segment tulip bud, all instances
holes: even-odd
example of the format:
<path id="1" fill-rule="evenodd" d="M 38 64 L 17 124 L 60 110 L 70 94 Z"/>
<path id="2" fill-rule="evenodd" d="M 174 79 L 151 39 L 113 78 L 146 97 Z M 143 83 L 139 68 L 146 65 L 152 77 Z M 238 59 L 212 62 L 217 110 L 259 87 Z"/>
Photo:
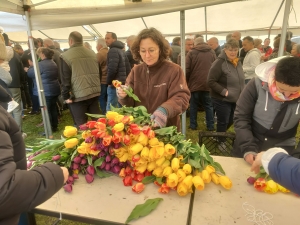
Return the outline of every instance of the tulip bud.
<path id="1" fill-rule="evenodd" d="M 137 143 L 129 147 L 129 150 L 128 150 L 131 155 L 135 155 L 142 151 L 143 147 L 143 145 L 139 143 Z"/>
<path id="2" fill-rule="evenodd" d="M 174 172 L 175 171 L 176 172 L 179 168 L 179 159 L 177 158 L 173 158 L 171 162 L 171 166 Z"/>
<path id="3" fill-rule="evenodd" d="M 164 147 L 165 151 L 165 155 L 174 155 L 176 151 L 175 148 L 175 147 L 170 144 L 166 144 Z"/>
<path id="4" fill-rule="evenodd" d="M 201 174 L 202 180 L 203 178 L 204 183 L 210 183 L 211 181 L 211 177 L 208 171 L 207 170 L 203 170 Z"/>
<path id="5" fill-rule="evenodd" d="M 149 163 L 148 162 L 147 169 L 149 172 L 153 171 L 156 167 L 156 162 L 154 161 Z"/>
<path id="6" fill-rule="evenodd" d="M 27 163 L 27 169 L 30 169 L 32 165 L 32 161 L 28 162 Z"/>
<path id="7" fill-rule="evenodd" d="M 247 180 L 248 183 L 252 185 L 255 183 L 256 179 L 254 177 L 250 176 Z"/>
<path id="8" fill-rule="evenodd" d="M 81 158 L 78 156 L 76 156 L 73 160 L 74 162 L 80 164 L 81 162 Z"/>
<path id="9" fill-rule="evenodd" d="M 114 143 L 114 149 L 119 149 L 121 147 L 121 143 Z"/>
<path id="10" fill-rule="evenodd" d="M 119 159 L 116 157 L 112 159 L 111 162 L 112 163 L 115 165 L 119 163 Z"/>
<path id="11" fill-rule="evenodd" d="M 129 154 L 128 153 L 124 153 L 122 157 L 119 158 L 119 161 L 122 162 L 126 162 L 128 160 Z"/>
<path id="12" fill-rule="evenodd" d="M 163 177 L 163 171 L 161 167 L 157 167 L 157 169 L 156 167 L 152 174 L 157 177 Z"/>
<path id="13" fill-rule="evenodd" d="M 82 159 L 80 164 L 82 165 L 86 165 L 87 163 L 87 159 L 83 158 Z"/>
<path id="14" fill-rule="evenodd" d="M 166 177 L 167 177 L 173 172 L 171 167 L 169 166 L 168 166 L 164 168 L 163 172 L 163 176 Z"/>
<path id="15" fill-rule="evenodd" d="M 163 183 L 160 187 L 158 191 L 160 193 L 166 194 L 169 193 L 170 189 L 170 187 L 168 187 L 166 183 Z"/>
<path id="16" fill-rule="evenodd" d="M 73 163 L 72 169 L 75 170 L 79 168 L 79 164 L 75 163 Z"/>
<path id="17" fill-rule="evenodd" d="M 125 168 L 122 168 L 119 173 L 119 176 L 124 178 L 126 176 L 125 172 Z"/>
<path id="18" fill-rule="evenodd" d="M 105 166 L 105 170 L 108 171 L 111 169 L 110 163 L 109 165 L 108 162 Z"/>
<path id="19" fill-rule="evenodd" d="M 186 163 L 183 167 L 183 170 L 187 176 L 188 175 L 190 174 L 192 170 L 191 165 L 187 164 Z"/>
<path id="20" fill-rule="evenodd" d="M 179 169 L 176 174 L 177 174 L 178 178 L 178 182 L 182 182 L 186 177 L 186 176 L 185 172 L 181 169 Z"/>
<path id="21" fill-rule="evenodd" d="M 209 165 L 207 165 L 205 169 L 210 175 L 212 172 L 215 172 L 215 168 L 213 166 Z"/>
<path id="22" fill-rule="evenodd" d="M 156 138 L 152 138 L 149 140 L 149 144 L 151 147 L 155 147 L 159 145 L 159 140 Z"/>
<path id="23" fill-rule="evenodd" d="M 192 183 L 193 176 L 192 175 L 188 175 L 188 177 L 187 175 L 185 179 L 184 177 L 184 180 L 181 182 L 188 188 L 186 189 L 190 189 L 192 187 L 193 181 Z"/>
<path id="24" fill-rule="evenodd" d="M 167 179 L 167 186 L 173 188 L 177 186 L 178 182 L 178 176 L 174 173 L 173 173 L 169 175 Z"/>
<path id="25" fill-rule="evenodd" d="M 155 138 L 155 132 L 153 130 L 149 130 L 147 134 L 147 137 L 150 139 Z"/>
<path id="26" fill-rule="evenodd" d="M 67 185 L 63 185 L 65 186 L 63 187 L 65 191 L 70 193 L 71 191 L 72 193 L 72 184 L 65 184 Z"/>
<path id="27" fill-rule="evenodd" d="M 86 124 L 81 124 L 83 125 L 79 125 L 79 129 L 82 130 L 87 130 L 88 128 Z"/>
<path id="28" fill-rule="evenodd" d="M 222 186 L 223 187 L 228 190 L 232 187 L 232 183 L 230 179 L 226 176 L 220 176 L 219 179 L 219 181 Z"/>
<path id="29" fill-rule="evenodd" d="M 157 166 L 161 166 L 165 161 L 165 157 L 162 157 L 156 160 L 156 164 Z"/>
<path id="30" fill-rule="evenodd" d="M 52 161 L 57 161 L 62 157 L 60 155 L 56 155 L 52 157 Z"/>
<path id="31" fill-rule="evenodd" d="M 145 175 L 138 173 L 140 174 L 135 174 L 133 180 L 138 181 L 136 182 L 141 182 L 143 180 L 144 176 Z"/>
<path id="32" fill-rule="evenodd" d="M 110 162 L 111 160 L 111 156 L 109 155 L 107 155 L 105 159 L 106 162 Z"/>
<path id="33" fill-rule="evenodd" d="M 143 183 L 139 183 L 135 184 L 132 188 L 133 192 L 140 193 L 144 190 L 145 186 Z"/>
<path id="34" fill-rule="evenodd" d="M 188 190 L 184 183 L 182 182 L 178 184 L 177 188 L 177 192 L 180 196 L 184 196 L 188 194 Z"/>
<path id="35" fill-rule="evenodd" d="M 119 174 L 119 173 L 121 169 L 118 165 L 114 165 L 112 168 L 112 172 L 118 174 Z"/>
<path id="36" fill-rule="evenodd" d="M 87 183 L 91 183 L 95 180 L 94 179 L 93 175 L 89 174 L 86 174 L 85 177 Z"/>
<path id="37" fill-rule="evenodd" d="M 278 184 L 273 181 L 274 180 L 270 180 L 266 182 L 266 189 L 265 187 L 264 192 L 271 194 L 273 194 L 277 192 L 278 192 Z"/>
<path id="38" fill-rule="evenodd" d="M 199 176 L 194 176 L 192 180 L 192 181 L 194 185 L 197 190 L 203 190 L 205 186 L 203 181 L 201 177 Z"/>
<path id="39" fill-rule="evenodd" d="M 114 125 L 113 130 L 117 132 L 120 132 L 124 130 L 124 124 L 122 123 L 116 123 L 118 124 Z"/>
<path id="40" fill-rule="evenodd" d="M 107 154 L 103 151 L 100 151 L 98 155 L 98 158 L 101 158 L 105 156 Z"/>
<path id="41" fill-rule="evenodd" d="M 77 128 L 76 128 L 72 126 L 66 126 L 64 131 L 63 133 L 65 137 L 71 137 L 77 135 Z"/>
<path id="42" fill-rule="evenodd" d="M 132 161 L 134 162 L 138 162 L 141 158 L 139 154 L 135 154 L 137 155 L 132 156 Z"/>
<path id="43" fill-rule="evenodd" d="M 67 148 L 71 148 L 75 147 L 78 143 L 78 139 L 76 138 L 73 138 L 69 139 L 64 142 L 64 146 Z"/>
<path id="44" fill-rule="evenodd" d="M 75 179 L 79 179 L 78 174 L 74 173 L 73 172 L 72 177 Z"/>
<path id="45" fill-rule="evenodd" d="M 86 170 L 87 170 L 88 173 L 92 175 L 96 174 L 95 173 L 95 170 L 93 166 L 89 165 Z"/>
<path id="46" fill-rule="evenodd" d="M 66 182 L 68 184 L 74 184 L 74 178 L 71 176 L 69 176 Z"/>
<path id="47" fill-rule="evenodd" d="M 148 143 L 148 138 L 142 131 L 139 135 L 139 138 L 138 136 L 137 142 L 143 145 L 144 146 L 146 146 Z"/>
<path id="48" fill-rule="evenodd" d="M 100 169 L 104 169 L 106 165 L 106 163 L 107 162 L 103 161 L 100 167 Z"/>
<path id="49" fill-rule="evenodd" d="M 79 157 L 83 158 L 85 155 L 86 154 L 79 154 Z"/>
<path id="50" fill-rule="evenodd" d="M 290 191 L 284 187 L 278 184 L 278 190 L 284 193 L 289 193 Z"/>
<path id="51" fill-rule="evenodd" d="M 217 184 L 221 183 L 219 181 L 219 176 L 215 173 L 214 172 L 209 175 L 211 175 L 211 179 L 213 182 L 213 183 Z"/>
<path id="52" fill-rule="evenodd" d="M 147 167 L 147 163 L 146 163 L 142 165 L 141 165 L 137 167 L 136 166 L 136 171 L 138 171 L 140 173 L 144 173 L 146 171 Z"/>
<path id="53" fill-rule="evenodd" d="M 123 178 L 123 182 L 124 186 L 132 186 L 132 177 L 131 176 L 127 176 Z"/>

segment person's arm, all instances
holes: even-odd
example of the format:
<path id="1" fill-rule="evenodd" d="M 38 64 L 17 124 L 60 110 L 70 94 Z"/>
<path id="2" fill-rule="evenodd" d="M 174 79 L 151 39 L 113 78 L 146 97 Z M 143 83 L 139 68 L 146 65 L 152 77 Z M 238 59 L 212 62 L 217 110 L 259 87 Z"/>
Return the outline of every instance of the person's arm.
<path id="1" fill-rule="evenodd" d="M 61 76 L 62 96 L 64 100 L 66 100 L 70 99 L 71 83 L 72 73 L 71 69 L 67 63 L 61 58 Z"/>
<path id="2" fill-rule="evenodd" d="M 8 86 L 12 81 L 12 77 L 10 73 L 1 67 L 0 68 L 0 79 L 3 80 Z"/>
<path id="3" fill-rule="evenodd" d="M 208 80 L 207 81 L 208 85 L 211 89 L 217 93 L 218 93 L 223 96 L 226 96 L 226 93 L 228 90 L 218 83 L 219 80 L 223 73 L 222 70 L 222 65 L 224 61 L 222 60 L 218 60 L 216 61 L 215 61 L 210 69 L 208 76 Z"/>
<path id="4" fill-rule="evenodd" d="M 236 108 L 234 114 L 234 128 L 236 133 L 236 137 L 235 141 L 240 148 L 245 160 L 249 163 L 252 164 L 254 157 L 257 153 L 259 149 L 257 144 L 255 142 L 251 127 L 252 121 L 253 113 L 256 103 L 258 96 L 257 90 L 255 82 L 257 78 L 249 81 L 249 82 L 244 89 L 241 94 L 236 104 Z M 247 160 L 246 157 L 252 157 L 252 162 L 251 159 Z"/>
<path id="5" fill-rule="evenodd" d="M 248 74 L 251 73 L 249 74 L 255 73 L 255 69 L 261 62 L 261 57 L 260 53 L 259 53 L 255 51 L 256 52 L 249 53 L 251 54 L 247 57 L 249 57 L 247 61 L 248 61 L 248 64 L 247 65 L 243 64 L 243 68 L 244 72 Z"/>
<path id="6" fill-rule="evenodd" d="M 12 101 L 12 98 L 10 94 L 0 85 L 0 102 L 7 102 L 5 103 Z"/>
<path id="7" fill-rule="evenodd" d="M 125 105 L 129 107 L 133 107 L 135 106 L 135 102 L 134 99 L 126 95 L 126 97 L 122 98 L 117 94 L 119 103 L 122 105 Z M 134 71 L 136 70 L 132 69 L 126 80 L 125 85 L 132 88 L 134 91 Z M 117 92 L 119 91 L 118 89 Z"/>
<path id="8" fill-rule="evenodd" d="M 115 80 L 115 76 L 116 78 L 119 62 L 119 55 L 117 50 L 113 48 L 109 50 L 107 56 L 107 83 L 108 85 L 112 85 L 112 81 Z"/>

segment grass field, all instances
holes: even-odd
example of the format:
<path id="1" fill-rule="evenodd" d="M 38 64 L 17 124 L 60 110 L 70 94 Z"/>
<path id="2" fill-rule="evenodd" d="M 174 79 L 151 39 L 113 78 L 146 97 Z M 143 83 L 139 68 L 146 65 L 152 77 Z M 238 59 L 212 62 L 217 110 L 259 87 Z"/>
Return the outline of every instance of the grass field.
<path id="1" fill-rule="evenodd" d="M 26 116 L 23 122 L 23 129 L 27 136 L 25 142 L 27 146 L 32 145 L 37 143 L 37 138 L 44 137 L 40 134 L 44 132 L 44 127 L 39 127 L 35 126 L 42 122 L 42 118 L 41 114 L 39 115 L 30 115 Z M 198 135 L 199 131 L 206 131 L 206 126 L 204 122 L 206 120 L 204 119 L 205 113 L 200 111 L 198 114 L 198 130 L 194 131 L 187 128 L 187 132 L 186 137 L 194 142 L 198 142 Z M 58 129 L 59 131 L 54 133 L 54 138 L 59 139 L 63 130 L 65 126 L 69 125 L 73 125 L 73 121 L 69 111 L 63 111 L 63 115 L 60 120 Z M 36 220 L 38 225 L 51 225 L 58 219 L 56 218 L 40 215 L 36 215 Z M 58 224 L 65 225 L 84 225 L 84 223 L 81 223 L 67 220 L 63 220 Z M 187 118 L 186 124 L 189 125 L 189 118 Z"/>

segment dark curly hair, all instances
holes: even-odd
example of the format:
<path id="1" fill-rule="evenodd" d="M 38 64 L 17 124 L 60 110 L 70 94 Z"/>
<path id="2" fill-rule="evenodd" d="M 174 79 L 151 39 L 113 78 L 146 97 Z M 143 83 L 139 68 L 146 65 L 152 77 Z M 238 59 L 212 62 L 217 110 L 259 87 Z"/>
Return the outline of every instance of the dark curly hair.
<path id="1" fill-rule="evenodd" d="M 300 58 L 298 57 L 286 57 L 282 59 L 277 63 L 275 71 L 275 80 L 278 82 L 288 85 L 292 87 L 300 87 Z"/>
<path id="2" fill-rule="evenodd" d="M 45 47 L 42 47 L 38 48 L 38 49 L 36 53 L 38 54 L 43 53 L 47 59 L 52 59 L 53 55 L 54 55 L 54 51 L 51 49 Z"/>
<path id="3" fill-rule="evenodd" d="M 154 28 L 150 28 L 148 29 L 143 29 L 138 35 L 133 43 L 131 47 L 131 51 L 133 55 L 133 58 L 137 61 L 142 61 L 142 59 L 140 53 L 139 54 L 140 48 L 140 44 L 141 40 L 149 38 L 153 40 L 159 47 L 160 52 L 159 55 L 159 60 L 163 60 L 168 58 L 169 57 L 170 49 L 171 49 L 169 43 L 166 41 L 161 32 Z"/>

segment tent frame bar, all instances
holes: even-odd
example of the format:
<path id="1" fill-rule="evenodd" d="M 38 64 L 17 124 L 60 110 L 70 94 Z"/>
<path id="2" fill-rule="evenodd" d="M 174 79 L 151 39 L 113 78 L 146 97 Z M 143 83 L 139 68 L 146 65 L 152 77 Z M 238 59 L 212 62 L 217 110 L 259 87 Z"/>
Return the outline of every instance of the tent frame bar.
<path id="1" fill-rule="evenodd" d="M 282 0 L 282 1 L 274 18 L 271 25 L 270 25 L 268 33 L 268 38 L 270 39 L 271 30 L 275 21 L 276 21 L 278 15 L 282 7 L 284 2 L 286 1 L 284 0 Z"/>
<path id="2" fill-rule="evenodd" d="M 148 28 L 148 27 L 143 17 L 141 17 L 142 20 L 146 28 L 147 30 Z"/>
<path id="3" fill-rule="evenodd" d="M 281 33 L 280 45 L 279 46 L 278 57 L 283 56 L 285 44 L 286 44 L 286 36 L 288 23 L 290 11 L 290 8 L 292 0 L 286 0 L 285 8 L 284 12 L 284 16 L 283 21 Z"/>

